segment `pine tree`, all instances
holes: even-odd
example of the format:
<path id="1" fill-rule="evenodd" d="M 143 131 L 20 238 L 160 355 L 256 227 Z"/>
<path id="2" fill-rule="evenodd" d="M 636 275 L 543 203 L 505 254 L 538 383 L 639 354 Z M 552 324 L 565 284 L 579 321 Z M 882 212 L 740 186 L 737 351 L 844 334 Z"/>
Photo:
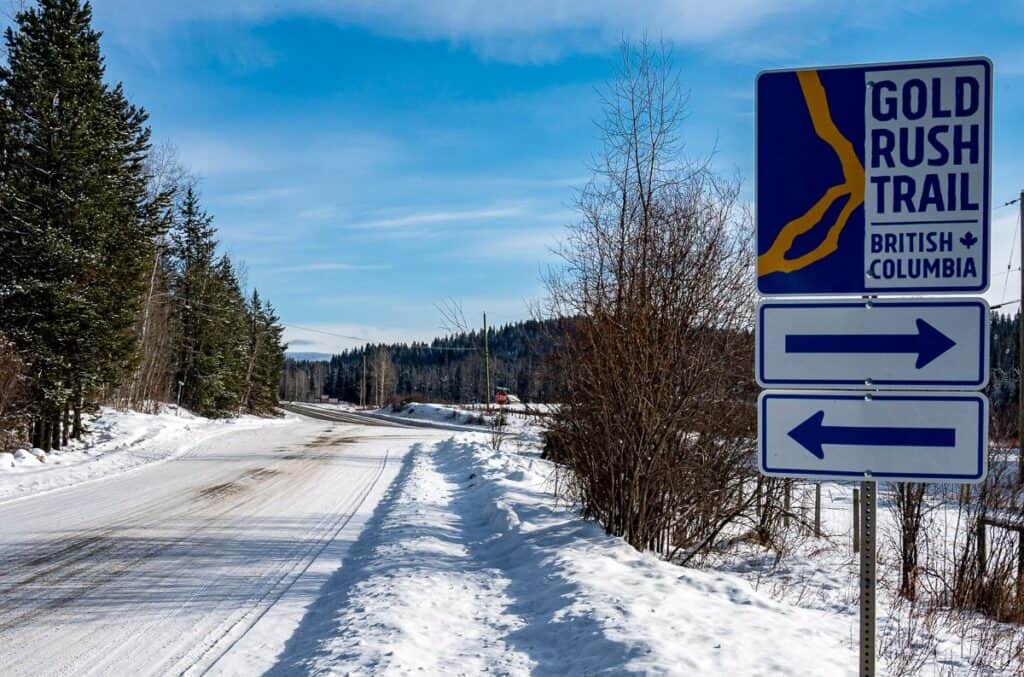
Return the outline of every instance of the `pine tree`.
<path id="1" fill-rule="evenodd" d="M 42 0 L 38 7 L 19 12 L 5 34 L 8 62 L 0 71 L 0 212 L 4 218 L 0 239 L 0 294 L 0 329 L 14 342 L 26 363 L 29 385 L 27 413 L 33 418 L 33 443 L 46 449 L 61 444 L 68 434 L 68 408 L 75 410 L 74 437 L 81 434 L 80 415 L 83 406 L 101 394 L 116 376 L 118 366 L 133 360 L 135 348 L 132 329 L 138 307 L 145 263 L 152 245 L 148 224 L 143 163 L 148 144 L 145 112 L 129 104 L 120 87 L 106 86 L 98 33 L 91 28 L 91 7 L 76 0 Z"/>
<path id="2" fill-rule="evenodd" d="M 256 290 L 254 290 L 247 308 L 250 329 L 248 341 L 248 369 L 246 385 L 245 407 L 249 413 L 263 415 L 272 413 L 278 403 L 278 389 L 284 365 L 284 348 L 282 344 L 283 328 L 280 324 L 272 306 L 267 302 L 262 302 Z"/>
<path id="3" fill-rule="evenodd" d="M 181 405 L 200 414 L 212 413 L 217 409 L 220 350 L 217 324 L 222 312 L 217 303 L 223 302 L 218 288 L 215 229 L 212 224 L 212 217 L 202 210 L 196 190 L 189 186 L 182 198 L 170 236 L 170 255 L 172 262 L 171 284 L 175 302 L 176 324 L 179 328 L 178 363 L 176 382 L 180 383 Z"/>

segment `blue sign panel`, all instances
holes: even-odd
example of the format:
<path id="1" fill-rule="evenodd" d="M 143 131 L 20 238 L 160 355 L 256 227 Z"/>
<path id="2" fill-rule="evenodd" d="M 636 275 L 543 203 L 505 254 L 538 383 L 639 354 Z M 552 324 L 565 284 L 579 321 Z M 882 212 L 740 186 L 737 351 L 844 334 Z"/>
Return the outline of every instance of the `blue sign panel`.
<path id="1" fill-rule="evenodd" d="M 844 479 L 868 479 L 927 482 L 979 482 L 985 477 L 988 415 L 988 400 L 980 393 L 877 394 L 869 395 L 831 391 L 764 391 L 758 401 L 759 463 L 761 472 L 769 476 Z"/>
<path id="2" fill-rule="evenodd" d="M 756 85 L 756 212 L 759 292 L 766 295 L 869 294 L 937 292 L 984 292 L 989 283 L 992 65 L 986 58 L 965 59 L 767 72 L 759 74 Z"/>

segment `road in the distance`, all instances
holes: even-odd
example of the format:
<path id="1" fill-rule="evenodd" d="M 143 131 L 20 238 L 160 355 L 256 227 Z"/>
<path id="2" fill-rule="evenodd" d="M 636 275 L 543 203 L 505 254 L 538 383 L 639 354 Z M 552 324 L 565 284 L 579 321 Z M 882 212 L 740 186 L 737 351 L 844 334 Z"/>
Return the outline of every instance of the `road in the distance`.
<path id="1" fill-rule="evenodd" d="M 208 671 L 257 673 L 271 666 L 323 582 L 337 567 L 396 474 L 408 449 L 420 440 L 445 433 L 306 419 L 296 423 L 241 431 L 214 439 L 177 459 L 77 487 L 0 504 L 0 671 L 5 675 L 79 674 L 202 674 Z"/>

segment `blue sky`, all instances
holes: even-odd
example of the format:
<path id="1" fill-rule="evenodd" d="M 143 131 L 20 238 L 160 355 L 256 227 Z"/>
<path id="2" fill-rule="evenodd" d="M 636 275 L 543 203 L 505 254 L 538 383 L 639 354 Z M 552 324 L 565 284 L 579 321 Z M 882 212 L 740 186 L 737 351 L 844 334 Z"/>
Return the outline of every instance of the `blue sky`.
<path id="1" fill-rule="evenodd" d="M 149 109 L 155 140 L 177 145 L 181 160 L 199 176 L 205 205 L 215 217 L 225 250 L 246 266 L 248 282 L 272 299 L 285 323 L 376 340 L 428 338 L 440 332 L 436 303 L 456 297 L 474 321 L 484 309 L 496 323 L 526 318 L 529 301 L 542 295 L 541 273 L 565 224 L 573 220 L 573 191 L 586 180 L 589 157 L 598 150 L 596 89 L 612 75 L 619 38 L 643 35 L 670 41 L 691 101 L 685 132 L 689 152 L 697 157 L 715 151 L 714 164 L 723 172 L 739 171 L 752 195 L 753 83 L 758 70 L 772 68 L 986 54 L 996 63 L 993 203 L 1013 198 L 1024 183 L 1024 2 L 814 2 L 807 0 L 654 0 L 650 3 L 558 0 L 407 2 L 395 0 L 180 0 L 175 3 L 95 0 L 96 25 L 103 31 L 110 79 L 123 80 L 132 99 Z M 1001 301 L 1016 210 L 996 209 L 991 301 Z M 334 351 L 359 342 L 288 327 L 293 350 Z M 1010 275 L 1005 298 L 1017 298 L 1018 276 Z"/>

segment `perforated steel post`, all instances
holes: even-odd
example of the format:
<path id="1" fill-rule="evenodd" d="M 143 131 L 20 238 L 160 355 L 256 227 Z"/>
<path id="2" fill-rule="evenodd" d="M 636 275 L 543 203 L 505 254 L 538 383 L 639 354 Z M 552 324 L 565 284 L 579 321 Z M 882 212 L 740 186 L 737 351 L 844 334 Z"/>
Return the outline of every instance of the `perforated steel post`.
<path id="1" fill-rule="evenodd" d="M 861 528 L 860 573 L 860 667 L 859 674 L 863 677 L 875 677 L 875 612 L 876 602 L 875 598 L 876 586 L 876 483 L 870 480 L 861 482 L 860 498 Z"/>

